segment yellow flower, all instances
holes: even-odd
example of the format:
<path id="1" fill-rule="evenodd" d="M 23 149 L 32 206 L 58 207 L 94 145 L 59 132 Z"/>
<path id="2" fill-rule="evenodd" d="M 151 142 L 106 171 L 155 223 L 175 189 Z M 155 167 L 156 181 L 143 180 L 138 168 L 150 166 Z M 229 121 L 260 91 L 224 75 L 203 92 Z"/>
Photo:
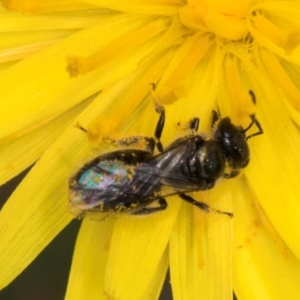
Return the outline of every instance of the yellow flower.
<path id="1" fill-rule="evenodd" d="M 218 109 L 222 116 L 230 116 L 234 123 L 246 127 L 250 123 L 249 115 L 255 113 L 264 130 L 264 134 L 249 141 L 252 161 L 239 178 L 220 181 L 212 191 L 194 194 L 195 198 L 209 203 L 211 207 L 235 213 L 233 218 L 218 214 L 204 214 L 175 197 L 168 198 L 169 208 L 164 212 L 143 218 L 124 217 L 100 222 L 84 219 L 76 245 L 66 299 L 157 299 L 169 265 L 174 299 L 231 299 L 233 289 L 239 299 L 293 299 L 300 294 L 300 232 L 299 227 L 300 205 L 299 196 L 300 161 L 299 108 L 300 48 L 300 1 L 245 1 L 153 0 L 17 1 L 2 0 L 1 21 L 0 80 L 1 84 L 0 139 L 0 184 L 4 183 L 37 161 L 35 165 L 2 209 L 0 216 L 0 287 L 8 285 L 74 217 L 68 211 L 68 179 L 83 164 L 100 153 L 116 148 L 102 141 L 107 136 L 153 135 L 157 116 L 149 96 L 150 84 L 157 83 L 155 97 L 166 109 L 167 118 L 162 141 L 165 146 L 185 132 L 176 125 L 197 116 L 201 118 L 200 131 L 209 132 L 212 109 Z M 253 90 L 257 99 L 257 109 L 251 102 L 248 91 Z M 87 128 L 87 134 L 78 128 Z"/>

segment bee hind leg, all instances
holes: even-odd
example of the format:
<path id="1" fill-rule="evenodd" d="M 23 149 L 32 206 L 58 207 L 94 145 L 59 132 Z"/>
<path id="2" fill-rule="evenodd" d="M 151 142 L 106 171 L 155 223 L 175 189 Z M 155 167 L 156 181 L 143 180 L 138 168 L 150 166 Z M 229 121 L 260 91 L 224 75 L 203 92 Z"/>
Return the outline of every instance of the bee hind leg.
<path id="1" fill-rule="evenodd" d="M 179 194 L 179 196 L 182 200 L 183 200 L 199 208 L 205 212 L 208 213 L 212 213 L 225 214 L 229 216 L 229 217 L 233 217 L 233 214 L 228 212 L 226 212 L 211 208 L 209 205 L 203 202 L 197 201 L 191 197 L 183 193 Z"/>
<path id="2" fill-rule="evenodd" d="M 139 209 L 132 212 L 131 211 L 131 215 L 147 215 L 151 214 L 164 210 L 169 206 L 164 198 L 159 198 L 158 201 L 159 206 L 157 207 L 143 207 Z"/>

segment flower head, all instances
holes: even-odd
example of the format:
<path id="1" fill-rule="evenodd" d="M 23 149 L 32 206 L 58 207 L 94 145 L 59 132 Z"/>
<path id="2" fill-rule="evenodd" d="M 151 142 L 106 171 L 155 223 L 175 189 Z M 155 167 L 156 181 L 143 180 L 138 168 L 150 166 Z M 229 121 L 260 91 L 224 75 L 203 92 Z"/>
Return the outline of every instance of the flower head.
<path id="1" fill-rule="evenodd" d="M 175 196 L 168 199 L 169 208 L 164 212 L 143 218 L 124 217 L 103 222 L 84 220 L 78 239 L 66 297 L 70 299 L 100 295 L 109 299 L 155 299 L 159 292 L 169 265 L 174 299 L 231 299 L 233 288 L 239 299 L 281 298 L 299 294 L 300 254 L 298 222 L 300 211 L 298 183 L 300 159 L 298 152 L 299 134 L 299 87 L 298 80 L 300 73 L 299 22 L 300 4 L 296 1 L 239 1 L 162 0 L 120 1 L 115 0 L 55 1 L 2 1 L 2 5 L 9 10 L 1 9 L 4 37 L 1 53 L 1 87 L 0 180 L 2 184 L 32 164 L 38 161 L 5 205 L 0 214 L 1 258 L 1 286 L 5 286 L 20 273 L 73 217 L 68 211 L 68 178 L 82 165 L 101 153 L 111 151 L 116 147 L 104 141 L 109 137 L 117 138 L 135 135 L 153 136 L 155 112 L 153 102 L 149 96 L 151 83 L 156 83 L 155 100 L 166 109 L 167 118 L 162 142 L 167 145 L 181 135 L 185 135 L 184 126 L 178 127 L 178 123 L 184 124 L 194 117 L 201 118 L 200 132 L 209 132 L 212 110 L 218 110 L 222 116 L 229 116 L 234 123 L 245 128 L 250 124 L 250 115 L 257 115 L 265 134 L 249 141 L 251 161 L 240 178 L 219 182 L 212 191 L 194 194 L 196 199 L 208 202 L 211 207 L 235 213 L 233 219 L 217 214 L 206 214 L 185 203 Z M 249 90 L 253 91 L 257 100 L 255 105 L 249 95 Z"/>

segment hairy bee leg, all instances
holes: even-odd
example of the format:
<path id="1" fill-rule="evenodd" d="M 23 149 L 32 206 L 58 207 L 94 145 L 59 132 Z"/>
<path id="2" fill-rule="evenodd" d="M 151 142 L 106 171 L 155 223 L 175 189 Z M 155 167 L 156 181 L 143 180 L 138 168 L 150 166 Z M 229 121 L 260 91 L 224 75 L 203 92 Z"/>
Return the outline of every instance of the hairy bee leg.
<path id="1" fill-rule="evenodd" d="M 145 146 L 146 150 L 149 152 L 153 153 L 156 143 L 155 139 L 151 137 L 137 136 L 132 136 L 130 137 L 126 137 L 118 140 L 108 137 L 104 138 L 105 141 L 112 144 L 122 147 L 127 147 L 138 146 L 142 145 Z"/>
<path id="2" fill-rule="evenodd" d="M 196 133 L 198 130 L 200 122 L 200 119 L 196 117 L 196 118 L 191 119 L 188 123 L 188 128 L 194 133 Z"/>
<path id="3" fill-rule="evenodd" d="M 220 117 L 218 113 L 214 110 L 212 110 L 212 122 L 211 127 L 213 127 L 215 123 L 216 123 L 219 118 L 220 120 Z"/>
<path id="4" fill-rule="evenodd" d="M 225 212 L 211 208 L 209 205 L 203 202 L 197 201 L 191 197 L 183 193 L 182 193 L 178 195 L 180 196 L 179 197 L 185 201 L 199 208 L 205 212 L 208 213 L 212 213 L 225 214 L 229 216 L 229 217 L 233 217 L 233 214 L 228 212 Z"/>
<path id="5" fill-rule="evenodd" d="M 238 176 L 240 172 L 238 171 L 240 170 L 233 170 L 229 173 L 227 173 L 223 174 L 223 175 L 222 177 L 226 179 L 230 179 Z"/>
<path id="6" fill-rule="evenodd" d="M 159 206 L 157 207 L 144 207 L 131 213 L 133 215 L 147 215 L 151 214 L 164 210 L 169 206 L 164 198 L 159 198 L 158 201 Z"/>
<path id="7" fill-rule="evenodd" d="M 187 122 L 187 123 L 183 128 L 184 130 L 188 130 L 192 132 L 191 133 L 190 136 L 195 135 L 193 134 L 197 133 L 199 127 L 200 121 L 201 120 L 197 117 L 196 117 L 194 118 L 193 118 Z M 179 126 L 182 124 L 179 122 L 176 124 Z"/>
<path id="8" fill-rule="evenodd" d="M 157 141 L 156 144 L 156 146 L 159 152 L 163 152 L 163 146 L 160 140 L 164 128 L 165 120 L 165 111 L 163 107 L 156 102 L 155 105 L 156 112 L 159 114 L 159 119 L 156 126 L 155 130 L 154 135 Z"/>
<path id="9" fill-rule="evenodd" d="M 153 98 L 156 112 L 159 114 L 159 119 L 156 125 L 155 132 L 154 130 L 154 135 L 157 141 L 156 144 L 156 148 L 157 148 L 159 152 L 163 152 L 163 146 L 160 140 L 164 128 L 165 120 L 165 110 L 163 106 L 159 104 L 155 95 L 155 90 L 156 86 L 155 83 L 151 83 L 151 90 L 152 88 L 151 94 Z"/>
<path id="10" fill-rule="evenodd" d="M 132 136 L 130 137 L 126 137 L 118 140 L 109 137 L 105 137 L 103 141 L 119 146 L 124 147 L 128 147 L 142 145 L 144 144 L 147 151 L 153 153 L 156 144 L 155 139 L 151 137 L 137 136 Z M 88 132 L 85 128 L 78 124 L 77 126 L 78 128 L 86 133 Z"/>

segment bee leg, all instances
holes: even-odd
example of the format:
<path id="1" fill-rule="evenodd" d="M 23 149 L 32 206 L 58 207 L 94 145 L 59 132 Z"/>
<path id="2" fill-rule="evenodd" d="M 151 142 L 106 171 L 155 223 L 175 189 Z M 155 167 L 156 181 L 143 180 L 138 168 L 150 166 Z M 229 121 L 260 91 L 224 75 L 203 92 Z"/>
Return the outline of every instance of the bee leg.
<path id="1" fill-rule="evenodd" d="M 197 132 L 199 127 L 200 119 L 196 117 L 196 118 L 191 119 L 188 123 L 188 129 L 189 129 L 194 133 L 196 133 Z"/>
<path id="2" fill-rule="evenodd" d="M 119 140 L 114 139 L 109 137 L 105 137 L 105 141 L 110 143 L 121 147 L 125 147 L 142 146 L 146 148 L 146 150 L 153 154 L 154 150 L 156 144 L 155 139 L 151 137 L 137 136 L 132 136 L 130 137 L 126 137 Z"/>
<path id="3" fill-rule="evenodd" d="M 238 171 L 240 170 L 233 170 L 229 173 L 227 173 L 223 174 L 223 178 L 228 179 L 233 178 L 238 176 L 240 172 Z"/>
<path id="4" fill-rule="evenodd" d="M 163 106 L 159 104 L 159 103 L 155 94 L 155 90 L 156 86 L 155 83 L 151 83 L 151 94 L 154 101 L 155 107 L 156 112 L 159 114 L 159 119 L 156 126 L 155 130 L 154 135 L 157 141 L 156 144 L 156 148 L 157 148 L 159 152 L 163 152 L 163 146 L 160 140 L 163 130 L 165 122 L 165 111 Z"/>
<path id="5" fill-rule="evenodd" d="M 214 125 L 220 117 L 218 113 L 214 110 L 212 110 L 212 123 L 211 127 L 215 126 Z"/>
<path id="6" fill-rule="evenodd" d="M 156 144 L 156 146 L 159 152 L 163 152 L 163 146 L 160 140 L 164 128 L 165 120 L 165 111 L 163 107 L 156 102 L 155 103 L 155 108 L 157 112 L 159 115 L 159 119 L 156 126 L 155 130 L 154 135 L 157 141 Z"/>
<path id="7" fill-rule="evenodd" d="M 163 198 L 159 198 L 158 201 L 159 206 L 157 207 L 144 207 L 139 209 L 132 212 L 130 213 L 133 215 L 147 215 L 155 213 L 166 209 L 168 205 L 165 199 Z"/>
<path id="8" fill-rule="evenodd" d="M 211 208 L 209 205 L 203 202 L 197 201 L 191 197 L 183 193 L 180 193 L 179 196 L 180 198 L 189 203 L 199 208 L 205 212 L 208 213 L 212 213 L 225 214 L 229 216 L 229 217 L 233 217 L 233 214 L 228 212 L 225 212 Z"/>

